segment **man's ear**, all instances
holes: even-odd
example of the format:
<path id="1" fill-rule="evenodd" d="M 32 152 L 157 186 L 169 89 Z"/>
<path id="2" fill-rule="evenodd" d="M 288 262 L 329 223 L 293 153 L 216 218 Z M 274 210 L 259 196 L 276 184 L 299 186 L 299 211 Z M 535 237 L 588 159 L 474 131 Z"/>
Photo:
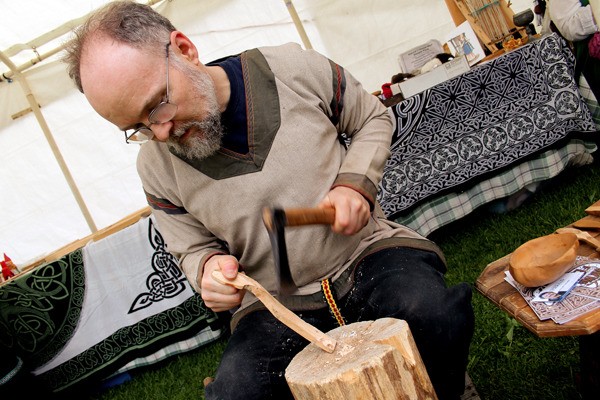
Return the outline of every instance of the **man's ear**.
<path id="1" fill-rule="evenodd" d="M 179 31 L 173 31 L 170 36 L 171 46 L 175 52 L 179 52 L 183 57 L 189 60 L 197 66 L 200 62 L 197 49 L 191 40 L 185 35 Z"/>

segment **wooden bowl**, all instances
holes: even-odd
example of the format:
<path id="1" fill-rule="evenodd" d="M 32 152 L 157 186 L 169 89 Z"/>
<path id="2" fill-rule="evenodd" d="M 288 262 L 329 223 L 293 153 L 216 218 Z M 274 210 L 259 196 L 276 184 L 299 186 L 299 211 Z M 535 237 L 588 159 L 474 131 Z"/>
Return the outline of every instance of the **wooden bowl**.
<path id="1" fill-rule="evenodd" d="M 542 286 L 552 282 L 559 278 L 573 266 L 578 251 L 579 243 L 577 236 L 572 233 L 564 233 L 560 234 L 553 234 L 541 237 L 528 241 L 516 249 L 511 255 L 509 261 L 509 270 L 514 279 L 519 283 L 527 287 L 533 287 Z"/>

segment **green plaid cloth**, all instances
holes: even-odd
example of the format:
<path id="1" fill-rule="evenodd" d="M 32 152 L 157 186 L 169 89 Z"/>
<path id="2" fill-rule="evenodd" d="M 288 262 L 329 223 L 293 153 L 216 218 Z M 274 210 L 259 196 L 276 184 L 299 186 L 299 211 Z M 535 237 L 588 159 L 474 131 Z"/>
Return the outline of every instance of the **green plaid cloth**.
<path id="1" fill-rule="evenodd" d="M 151 365 L 175 355 L 185 353 L 201 347 L 213 342 L 224 336 L 223 335 L 225 331 L 220 329 L 214 330 L 209 327 L 203 329 L 196 335 L 188 339 L 174 343 L 162 348 L 157 352 L 146 357 L 141 357 L 133 360 L 124 366 L 111 376 L 115 376 L 127 371 L 140 367 L 143 367 Z"/>
<path id="2" fill-rule="evenodd" d="M 579 83 L 579 89 L 580 93 L 588 107 L 591 113 L 597 129 L 600 130 L 600 107 L 596 98 L 594 94 L 591 90 L 587 81 L 582 74 Z"/>
<path id="3" fill-rule="evenodd" d="M 434 198 L 413 208 L 407 213 L 395 218 L 396 222 L 411 228 L 424 236 L 443 226 L 461 218 L 472 212 L 478 207 L 487 203 L 513 195 L 530 185 L 554 177 L 569 166 L 590 164 L 593 160 L 591 153 L 597 150 L 595 142 L 572 139 L 565 147 L 546 151 L 536 158 L 522 163 L 491 178 L 483 181 L 461 192 L 456 192 Z"/>

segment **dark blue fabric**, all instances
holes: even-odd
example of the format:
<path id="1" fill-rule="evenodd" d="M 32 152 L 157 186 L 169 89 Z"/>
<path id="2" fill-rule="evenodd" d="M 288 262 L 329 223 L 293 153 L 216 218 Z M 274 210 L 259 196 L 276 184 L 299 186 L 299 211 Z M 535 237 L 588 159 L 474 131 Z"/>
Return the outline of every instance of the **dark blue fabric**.
<path id="1" fill-rule="evenodd" d="M 245 154 L 249 152 L 247 133 L 247 121 L 245 91 L 240 56 L 234 56 L 218 62 L 213 65 L 218 65 L 224 69 L 229 79 L 231 91 L 230 98 L 227 108 L 222 115 L 222 122 L 225 132 L 222 142 L 222 147 L 240 154 Z"/>

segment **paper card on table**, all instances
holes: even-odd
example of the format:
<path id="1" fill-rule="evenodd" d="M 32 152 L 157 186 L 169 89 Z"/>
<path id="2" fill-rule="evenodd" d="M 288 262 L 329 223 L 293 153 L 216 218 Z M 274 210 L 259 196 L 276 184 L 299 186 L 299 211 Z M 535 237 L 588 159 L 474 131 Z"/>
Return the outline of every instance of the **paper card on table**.
<path id="1" fill-rule="evenodd" d="M 576 285 L 581 278 L 586 274 L 586 271 L 581 269 L 574 269 L 574 270 L 567 272 L 555 281 L 543 286 L 539 287 L 533 292 L 534 296 L 531 300 L 533 302 L 543 302 L 554 303 L 563 300 Z"/>
<path id="2" fill-rule="evenodd" d="M 600 303 L 596 300 L 589 298 L 571 294 L 567 296 L 562 301 L 554 303 L 538 302 L 529 303 L 531 307 L 541 320 L 551 319 L 555 321 L 567 319 L 568 320 L 575 318 L 593 309 L 597 308 Z"/>
<path id="3" fill-rule="evenodd" d="M 577 268 L 585 271 L 586 272 L 585 276 L 581 278 L 575 287 L 573 288 L 572 293 L 576 294 L 580 296 L 589 297 L 600 301 L 600 260 L 593 260 L 577 267 Z"/>
<path id="4" fill-rule="evenodd" d="M 523 297 L 541 321 L 551 319 L 556 323 L 562 324 L 567 322 L 597 308 L 600 308 L 600 301 L 593 297 L 586 295 L 592 293 L 597 294 L 599 290 L 598 286 L 600 271 L 600 260 L 591 259 L 586 257 L 578 256 L 574 264 L 575 266 L 573 270 L 583 271 L 584 275 L 580 282 L 582 283 L 580 288 L 577 284 L 566 297 L 562 301 L 556 302 L 535 302 L 531 301 L 535 296 L 534 292 L 539 288 L 529 288 L 522 285 L 515 281 L 508 271 L 505 271 L 505 280 L 513 286 Z"/>
<path id="5" fill-rule="evenodd" d="M 506 281 L 518 291 L 524 298 L 528 303 L 534 296 L 533 292 L 534 292 L 536 288 L 534 287 L 530 288 L 523 285 L 517 282 L 512 276 L 508 270 L 506 270 L 505 273 L 505 281 Z"/>
<path id="6" fill-rule="evenodd" d="M 563 324 L 583 315 L 600 307 L 600 301 L 596 300 L 586 297 L 576 295 L 572 293 L 567 297 L 572 297 L 573 301 L 573 309 L 565 312 L 552 318 L 553 321 L 558 324 Z M 576 304 L 580 304 L 579 306 Z"/>
<path id="7" fill-rule="evenodd" d="M 432 39 L 425 43 L 409 50 L 399 55 L 398 60 L 400 68 L 403 73 L 410 73 L 422 67 L 426 63 L 431 60 L 439 54 L 444 52 L 442 45 L 438 40 Z"/>

